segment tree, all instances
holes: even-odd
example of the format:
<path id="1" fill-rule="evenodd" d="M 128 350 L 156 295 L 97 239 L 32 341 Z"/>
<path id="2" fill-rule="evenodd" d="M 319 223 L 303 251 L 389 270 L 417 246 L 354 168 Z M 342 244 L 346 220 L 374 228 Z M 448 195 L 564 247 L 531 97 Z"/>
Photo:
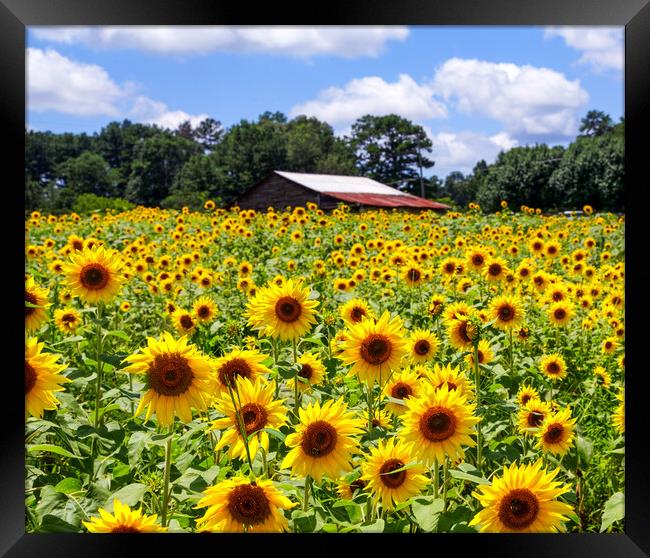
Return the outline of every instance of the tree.
<path id="1" fill-rule="evenodd" d="M 175 131 L 175 134 L 178 136 L 186 139 L 192 141 L 195 139 L 195 133 L 190 120 L 186 120 L 181 122 Z"/>
<path id="2" fill-rule="evenodd" d="M 200 153 L 200 147 L 195 143 L 186 139 L 167 132 L 162 132 L 144 140 L 136 146 L 129 180 L 126 192 L 126 198 L 135 203 L 145 205 L 157 205 L 168 195 L 177 175 L 183 166 L 192 156 Z"/>
<path id="3" fill-rule="evenodd" d="M 194 138 L 203 148 L 208 153 L 213 151 L 222 138 L 224 133 L 221 123 L 212 118 L 206 118 L 194 129 Z"/>
<path id="4" fill-rule="evenodd" d="M 403 189 L 420 176 L 419 168 L 427 169 L 433 167 L 434 162 L 426 157 L 426 153 L 432 152 L 432 143 L 422 127 L 395 114 L 384 116 L 366 115 L 358 119 L 352 126 L 350 144 L 357 158 L 357 166 L 361 174 L 398 188 Z"/>
<path id="5" fill-rule="evenodd" d="M 75 196 L 86 193 L 90 193 L 100 196 L 109 197 L 115 194 L 115 173 L 101 155 L 90 152 L 85 152 L 77 157 L 71 158 L 56 167 L 56 173 L 62 182 L 62 186 Z"/>
<path id="6" fill-rule="evenodd" d="M 582 136 L 601 136 L 611 131 L 613 127 L 613 123 L 611 117 L 602 111 L 590 110 L 581 121 L 580 131 Z"/>
<path id="7" fill-rule="evenodd" d="M 227 197 L 228 192 L 224 191 L 223 185 L 224 179 L 222 170 L 215 163 L 215 159 L 201 154 L 192 156 L 183 166 L 177 175 L 171 190 L 171 195 L 164 200 L 163 205 L 167 207 L 180 207 L 186 205 L 193 208 L 200 208 L 207 199 L 211 199 Z"/>

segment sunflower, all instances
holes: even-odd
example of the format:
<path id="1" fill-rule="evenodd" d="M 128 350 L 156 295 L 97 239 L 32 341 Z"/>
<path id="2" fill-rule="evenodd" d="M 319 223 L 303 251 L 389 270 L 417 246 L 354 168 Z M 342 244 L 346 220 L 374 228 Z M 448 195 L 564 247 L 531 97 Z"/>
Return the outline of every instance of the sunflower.
<path id="1" fill-rule="evenodd" d="M 474 325 L 471 321 L 470 316 L 459 315 L 458 319 L 447 321 L 447 332 L 450 344 L 454 347 L 460 350 L 470 350 L 473 346 L 476 330 Z"/>
<path id="2" fill-rule="evenodd" d="M 430 316 L 436 316 L 440 315 L 443 310 L 446 299 L 445 295 L 433 295 L 429 303 L 427 310 Z"/>
<path id="3" fill-rule="evenodd" d="M 305 353 L 298 358 L 298 363 L 301 365 L 301 369 L 298 373 L 298 377 L 304 380 L 298 380 L 298 386 L 301 391 L 305 391 L 310 390 L 311 386 L 321 384 L 325 376 L 325 366 L 315 354 Z M 290 389 L 294 389 L 294 379 L 289 379 L 286 386 Z"/>
<path id="4" fill-rule="evenodd" d="M 308 332 L 316 321 L 314 308 L 318 305 L 318 301 L 309 299 L 310 291 L 308 287 L 302 287 L 301 281 L 295 282 L 290 279 L 281 286 L 271 284 L 260 290 L 247 305 L 246 313 L 249 319 L 249 324 L 255 328 L 263 331 L 267 335 L 284 340 L 295 340 Z"/>
<path id="5" fill-rule="evenodd" d="M 494 354 L 488 341 L 483 339 L 479 341 L 477 349 L 478 349 L 478 360 L 479 364 L 483 364 L 488 365 L 494 358 Z M 474 358 L 473 351 L 464 357 L 469 366 L 473 368 L 474 364 Z"/>
<path id="6" fill-rule="evenodd" d="M 181 308 L 178 308 L 172 313 L 171 318 L 174 326 L 180 335 L 192 335 L 196 330 L 197 323 L 191 313 Z"/>
<path id="7" fill-rule="evenodd" d="M 235 388 L 237 395 L 237 410 L 233 405 L 231 395 L 223 392 L 214 404 L 217 410 L 226 417 L 214 421 L 210 430 L 225 430 L 215 448 L 216 452 L 225 446 L 229 446 L 228 458 L 246 459 L 246 450 L 241 433 L 239 420 L 241 419 L 247 437 L 251 460 L 256 456 L 259 445 L 267 452 L 269 448 L 269 434 L 261 429 L 267 428 L 278 429 L 287 422 L 287 409 L 283 404 L 283 400 L 274 400 L 275 382 L 269 382 L 260 376 L 253 381 L 245 377 L 237 377 Z"/>
<path id="8" fill-rule="evenodd" d="M 445 323 L 458 319 L 458 316 L 469 316 L 472 312 L 472 308 L 466 303 L 462 301 L 457 301 L 459 302 L 454 302 L 446 306 L 442 311 L 442 318 Z"/>
<path id="9" fill-rule="evenodd" d="M 481 248 L 476 248 L 469 250 L 466 254 L 466 261 L 469 268 L 479 272 L 485 264 L 487 257 L 487 253 Z"/>
<path id="10" fill-rule="evenodd" d="M 519 411 L 517 419 L 519 432 L 525 435 L 534 436 L 545 419 L 551 412 L 551 408 L 549 404 L 540 400 L 541 399 L 531 397 L 526 403 L 522 405 Z"/>
<path id="11" fill-rule="evenodd" d="M 487 260 L 483 268 L 483 277 L 488 281 L 493 282 L 502 280 L 508 271 L 509 271 L 505 261 L 502 258 L 494 257 Z"/>
<path id="12" fill-rule="evenodd" d="M 552 380 L 563 379 L 567 374 L 567 369 L 565 361 L 563 357 L 556 353 L 542 356 L 540 363 L 540 368 L 541 372 Z"/>
<path id="13" fill-rule="evenodd" d="M 593 372 L 597 383 L 607 390 L 611 384 L 611 376 L 604 367 L 600 366 L 596 366 Z"/>
<path id="14" fill-rule="evenodd" d="M 572 446 L 575 435 L 574 431 L 576 419 L 571 419 L 571 410 L 567 408 L 556 413 L 548 415 L 540 426 L 537 436 L 539 449 L 555 454 L 564 455 Z"/>
<path id="15" fill-rule="evenodd" d="M 217 313 L 217 307 L 214 301 L 209 296 L 200 296 L 194 303 L 192 308 L 197 321 L 203 324 L 208 324 L 214 321 Z"/>
<path id="16" fill-rule="evenodd" d="M 403 279 L 409 287 L 414 287 L 418 286 L 422 283 L 424 279 L 424 275 L 422 269 L 418 266 L 414 264 L 404 266 L 401 274 Z"/>
<path id="17" fill-rule="evenodd" d="M 123 278 L 120 272 L 123 265 L 115 253 L 110 252 L 101 247 L 95 247 L 91 249 L 87 248 L 80 252 L 76 252 L 70 255 L 71 262 L 65 265 L 65 269 L 67 285 L 74 294 L 84 301 L 91 303 L 101 302 L 110 302 L 120 290 L 123 282 Z"/>
<path id="18" fill-rule="evenodd" d="M 434 461 L 443 462 L 446 455 L 452 459 L 465 457 L 463 446 L 475 446 L 476 444 L 470 436 L 475 425 L 480 419 L 474 416 L 475 405 L 467 402 L 467 398 L 457 390 L 449 390 L 446 384 L 439 391 L 425 384 L 422 395 L 417 398 L 406 399 L 407 411 L 400 417 L 404 425 L 400 432 L 405 442 L 412 445 L 411 450 L 417 458 L 430 466 Z"/>
<path id="19" fill-rule="evenodd" d="M 360 479 L 367 482 L 367 487 L 374 499 L 381 501 L 382 507 L 387 510 L 392 510 L 396 504 L 407 501 L 410 497 L 420 494 L 429 481 L 425 475 L 426 469 L 422 464 L 416 463 L 410 464 L 414 460 L 406 445 L 401 441 L 397 441 L 392 437 L 385 441 L 380 439 L 378 447 L 370 449 L 370 454 L 362 465 L 362 475 Z"/>
<path id="20" fill-rule="evenodd" d="M 197 519 L 197 531 L 202 532 L 282 532 L 288 530 L 288 522 L 281 510 L 290 509 L 297 505 L 282 494 L 270 480 L 257 480 L 253 482 L 243 476 L 237 476 L 223 481 L 206 489 L 196 508 L 207 508 L 203 516 Z"/>
<path id="21" fill-rule="evenodd" d="M 618 346 L 618 340 L 614 337 L 609 337 L 602 341 L 601 350 L 603 354 L 609 355 L 615 352 Z"/>
<path id="22" fill-rule="evenodd" d="M 36 331 L 48 317 L 46 309 L 52 304 L 48 302 L 48 298 L 49 290 L 36 286 L 32 277 L 27 277 L 25 281 L 25 329 L 29 331 Z"/>
<path id="23" fill-rule="evenodd" d="M 376 428 L 382 428 L 388 430 L 392 430 L 393 427 L 392 422 L 392 418 L 391 414 L 387 411 L 377 408 L 373 410 L 372 426 Z"/>
<path id="24" fill-rule="evenodd" d="M 337 486 L 337 492 L 342 499 L 348 500 L 352 500 L 354 496 L 357 491 L 363 491 L 367 487 L 367 483 L 359 478 L 347 480 L 349 479 L 345 477 L 340 479 L 336 482 Z"/>
<path id="25" fill-rule="evenodd" d="M 324 474 L 335 480 L 340 472 L 351 470 L 350 460 L 353 453 L 358 453 L 358 440 L 354 437 L 362 432 L 363 420 L 356 417 L 354 413 L 347 410 L 347 403 L 340 397 L 337 401 L 330 399 L 321 407 L 319 402 L 312 403 L 305 409 L 299 408 L 299 422 L 295 432 L 287 436 L 285 442 L 290 449 L 281 464 L 282 468 L 290 467 L 292 475 L 309 476 L 320 482 Z"/>
<path id="26" fill-rule="evenodd" d="M 140 401 L 135 413 L 137 417 L 147 408 L 145 419 L 146 422 L 155 411 L 159 422 L 163 426 L 171 426 L 177 413 L 183 422 L 190 422 L 192 418 L 191 406 L 204 411 L 207 407 L 207 402 L 212 390 L 211 366 L 209 360 L 198 351 L 195 346 L 188 344 L 186 336 L 176 340 L 166 331 L 158 341 L 152 337 L 147 338 L 147 347 L 125 359 L 130 364 L 122 370 L 126 372 L 145 375 L 145 384 L 147 389 Z"/>
<path id="27" fill-rule="evenodd" d="M 494 326 L 502 330 L 510 330 L 519 326 L 523 318 L 523 305 L 519 297 L 510 295 L 497 296 L 492 300 L 489 306 L 490 317 L 495 320 Z"/>
<path id="28" fill-rule="evenodd" d="M 214 367 L 217 383 L 216 393 L 227 393 L 227 389 L 228 382 L 233 388 L 237 377 L 245 377 L 252 380 L 261 374 L 267 374 L 272 371 L 261 363 L 268 357 L 254 350 L 243 350 L 236 348 L 227 354 L 215 360 Z"/>
<path id="29" fill-rule="evenodd" d="M 440 390 L 445 385 L 449 391 L 455 391 L 464 396 L 469 400 L 473 399 L 474 395 L 473 390 L 473 385 L 464 373 L 459 367 L 448 364 L 444 365 L 437 363 L 430 369 L 425 370 L 424 380 L 432 387 L 436 390 Z"/>
<path id="30" fill-rule="evenodd" d="M 28 338 L 25 344 L 25 408 L 28 414 L 41 419 L 45 410 L 55 410 L 60 403 L 53 392 L 65 390 L 61 384 L 71 381 L 60 373 L 67 367 L 57 362 L 61 355 L 53 353 L 41 353 L 45 343 L 38 343 L 37 338 Z"/>
<path id="31" fill-rule="evenodd" d="M 484 508 L 470 521 L 469 526 L 478 526 L 480 532 L 561 532 L 566 530 L 564 523 L 574 511 L 571 506 L 557 500 L 558 496 L 571 491 L 570 486 L 553 480 L 560 471 L 559 467 L 550 472 L 544 468 L 542 460 L 538 459 L 535 463 L 517 466 L 514 462 L 509 468 L 504 466 L 503 475 L 493 479 L 491 485 L 482 485 L 472 494 Z"/>
<path id="32" fill-rule="evenodd" d="M 358 298 L 354 298 L 345 303 L 339 310 L 340 315 L 347 327 L 351 327 L 358 323 L 360 323 L 363 318 L 374 318 L 374 313 L 370 308 L 367 302 Z"/>
<path id="33" fill-rule="evenodd" d="M 391 319 L 388 310 L 376 321 L 372 319 L 364 319 L 359 323 L 349 328 L 346 339 L 343 344 L 343 352 L 339 358 L 346 364 L 353 365 L 348 374 L 357 374 L 360 379 L 370 384 L 377 380 L 381 382 L 381 375 L 387 378 L 391 371 L 399 367 L 400 362 L 406 351 L 406 342 L 403 337 L 402 324 L 402 319 L 398 315 Z"/>
<path id="34" fill-rule="evenodd" d="M 409 356 L 412 362 L 417 363 L 423 363 L 429 361 L 434 358 L 438 351 L 440 343 L 439 339 L 433 332 L 422 329 L 417 329 L 412 331 L 409 340 Z"/>
<path id="35" fill-rule="evenodd" d="M 155 523 L 157 518 L 156 514 L 149 516 L 143 514 L 141 509 L 135 510 L 131 510 L 127 504 L 123 504 L 120 500 L 114 498 L 113 505 L 113 515 L 103 508 L 99 508 L 100 517 L 91 517 L 89 521 L 81 521 L 90 533 L 146 533 L 167 532 L 168 528 L 159 526 Z"/>
<path id="36" fill-rule="evenodd" d="M 624 391 L 622 388 L 616 396 L 616 397 L 619 402 L 619 404 L 614 412 L 611 417 L 612 423 L 617 431 L 621 434 L 625 434 L 625 410 L 624 395 Z"/>
<path id="37" fill-rule="evenodd" d="M 59 309 L 55 310 L 54 315 L 55 324 L 60 331 L 64 333 L 72 333 L 82 324 L 83 320 L 80 313 L 73 308 L 68 307 L 68 308 Z"/>
<path id="38" fill-rule="evenodd" d="M 548 311 L 548 315 L 550 320 L 553 325 L 560 327 L 566 326 L 573 316 L 573 306 L 565 301 L 560 301 L 551 305 Z"/>
<path id="39" fill-rule="evenodd" d="M 421 390 L 421 383 L 417 371 L 410 367 L 391 375 L 383 389 L 383 395 L 390 398 L 404 401 L 411 397 L 419 397 Z M 389 401 L 386 406 L 387 410 L 397 416 L 401 415 L 406 409 L 405 404 L 394 403 Z"/>
<path id="40" fill-rule="evenodd" d="M 539 392 L 534 388 L 528 385 L 522 385 L 518 391 L 516 397 L 517 402 L 521 407 L 525 406 L 528 401 L 532 399 L 540 399 Z"/>

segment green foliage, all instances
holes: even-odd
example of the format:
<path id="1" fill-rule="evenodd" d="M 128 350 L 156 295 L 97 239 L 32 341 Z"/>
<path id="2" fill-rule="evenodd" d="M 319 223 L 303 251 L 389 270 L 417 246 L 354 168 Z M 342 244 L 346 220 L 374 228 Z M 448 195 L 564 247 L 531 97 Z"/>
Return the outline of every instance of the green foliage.
<path id="1" fill-rule="evenodd" d="M 88 212 L 99 211 L 114 210 L 118 212 L 128 211 L 136 206 L 123 198 L 108 198 L 89 193 L 78 195 L 72 207 L 73 211 L 79 214 L 90 213 Z"/>

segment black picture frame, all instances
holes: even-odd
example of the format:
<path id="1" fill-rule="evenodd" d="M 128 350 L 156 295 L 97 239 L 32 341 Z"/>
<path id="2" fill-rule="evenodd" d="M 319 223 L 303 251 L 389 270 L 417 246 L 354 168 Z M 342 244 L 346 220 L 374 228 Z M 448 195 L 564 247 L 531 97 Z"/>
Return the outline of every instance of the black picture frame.
<path id="1" fill-rule="evenodd" d="M 626 255 L 626 318 L 629 322 L 626 343 L 627 371 L 626 388 L 626 517 L 624 534 L 502 535 L 444 534 L 422 541 L 412 541 L 404 535 L 369 535 L 360 539 L 350 535 L 254 535 L 252 544 L 232 535 L 209 537 L 164 534 L 139 537 L 88 535 L 24 534 L 24 413 L 13 364 L 4 371 L 7 389 L 3 403 L 14 402 L 14 413 L 4 416 L 0 457 L 0 554 L 13 557 L 25 556 L 56 557 L 111 555 L 117 552 L 130 555 L 168 550 L 173 552 L 176 545 L 185 553 L 192 552 L 197 544 L 212 552 L 269 552 L 272 547 L 290 556 L 309 550 L 344 548 L 370 543 L 388 551 L 393 547 L 405 553 L 450 551 L 465 556 L 471 548 L 482 556 L 633 557 L 650 555 L 650 491 L 645 379 L 650 370 L 644 363 L 646 293 L 650 277 L 644 262 L 647 234 L 644 226 L 642 188 L 649 188 L 646 135 L 650 129 L 650 7 L 648 0 L 491 0 L 414 0 L 359 2 L 332 1 L 321 5 L 304 5 L 268 3 L 258 5 L 199 0 L 0 0 L 0 120 L 7 144 L 0 150 L 6 205 L 2 223 L 7 229 L 2 237 L 9 246 L 24 225 L 24 197 L 18 185 L 24 182 L 25 78 L 26 27 L 38 25 L 278 25 L 602 25 L 625 26 Z M 5 301 L 16 303 L 16 314 L 21 300 L 19 274 L 13 271 L 7 275 L 15 279 Z M 10 270 L 18 269 L 24 255 L 18 242 L 16 251 L 7 250 L 3 258 Z M 6 347 L 19 359 L 20 341 L 10 341 L 19 329 L 11 325 Z M 424 546 L 416 547 L 413 542 L 424 542 Z"/>

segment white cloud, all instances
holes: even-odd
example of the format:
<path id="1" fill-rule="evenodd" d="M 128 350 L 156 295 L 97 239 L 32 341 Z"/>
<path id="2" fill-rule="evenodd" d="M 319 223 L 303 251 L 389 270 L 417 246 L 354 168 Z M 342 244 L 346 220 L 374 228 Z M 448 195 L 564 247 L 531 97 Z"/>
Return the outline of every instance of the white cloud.
<path id="1" fill-rule="evenodd" d="M 489 165 L 495 160 L 499 152 L 518 146 L 518 141 L 503 132 L 490 136 L 466 131 L 457 133 L 449 132 L 433 133 L 429 128 L 424 127 L 433 143 L 432 153 L 428 156 L 436 162 L 432 172 L 442 178 L 451 172 L 457 170 L 466 174 L 470 173 L 477 162 L 483 158 Z"/>
<path id="2" fill-rule="evenodd" d="M 578 121 L 577 112 L 588 103 L 588 94 L 580 85 L 579 80 L 570 81 L 563 74 L 552 69 L 507 63 L 495 63 L 469 59 L 451 58 L 437 69 L 431 86 L 433 91 L 447 101 L 454 100 L 459 111 L 490 117 L 505 125 L 505 131 L 513 137 L 543 138 L 572 137 L 577 133 Z"/>
<path id="3" fill-rule="evenodd" d="M 189 120 L 193 127 L 195 127 L 210 115 L 204 114 L 192 115 L 180 110 L 170 111 L 168 107 L 165 103 L 153 100 L 143 96 L 139 96 L 135 100 L 130 113 L 131 117 L 136 119 L 141 122 L 151 124 L 155 124 L 163 128 L 176 129 L 181 123 Z"/>
<path id="4" fill-rule="evenodd" d="M 251 27 L 187 26 L 174 27 L 156 26 L 141 27 L 130 26 L 113 27 L 31 28 L 34 35 L 40 39 L 67 44 L 81 44 L 102 49 L 135 49 L 162 54 L 202 54 L 219 51 L 281 54 L 301 58 L 327 54 L 350 58 L 362 56 L 377 56 L 390 40 L 404 41 L 410 33 L 407 27 L 318 27 L 296 26 Z"/>
<path id="5" fill-rule="evenodd" d="M 27 97 L 29 108 L 36 111 L 54 110 L 61 113 L 79 116 L 99 115 L 116 116 L 120 113 L 118 105 L 127 95 L 128 86 L 122 87 L 115 83 L 104 69 L 97 65 L 80 63 L 69 59 L 50 49 L 45 51 L 28 47 L 26 57 L 27 86 L 28 90 Z"/>
<path id="6" fill-rule="evenodd" d="M 447 111 L 443 104 L 432 98 L 431 89 L 427 86 L 417 84 L 409 75 L 401 74 L 396 82 L 389 83 L 378 77 L 366 77 L 352 80 L 343 87 L 331 87 L 321 92 L 316 99 L 294 106 L 290 112 L 290 116 L 304 115 L 316 117 L 333 125 L 347 125 L 365 114 L 382 115 L 394 113 L 406 118 L 418 120 L 447 117 Z"/>
<path id="7" fill-rule="evenodd" d="M 27 103 L 29 110 L 37 112 L 51 110 L 61 113 L 76 116 L 107 116 L 115 118 L 127 117 L 137 121 L 174 129 L 182 122 L 188 120 L 195 126 L 209 115 L 206 114 L 192 115 L 180 110 L 170 110 L 165 103 L 142 96 L 135 96 L 136 87 L 133 83 L 118 84 L 113 81 L 105 69 L 97 65 L 87 64 L 72 60 L 51 49 L 45 51 L 33 48 L 27 48 Z"/>
<path id="8" fill-rule="evenodd" d="M 577 63 L 590 65 L 597 73 L 607 69 L 622 70 L 624 63 L 623 28 L 595 27 L 547 27 L 544 32 L 544 38 L 562 37 L 569 48 L 570 47 L 583 53 Z"/>

